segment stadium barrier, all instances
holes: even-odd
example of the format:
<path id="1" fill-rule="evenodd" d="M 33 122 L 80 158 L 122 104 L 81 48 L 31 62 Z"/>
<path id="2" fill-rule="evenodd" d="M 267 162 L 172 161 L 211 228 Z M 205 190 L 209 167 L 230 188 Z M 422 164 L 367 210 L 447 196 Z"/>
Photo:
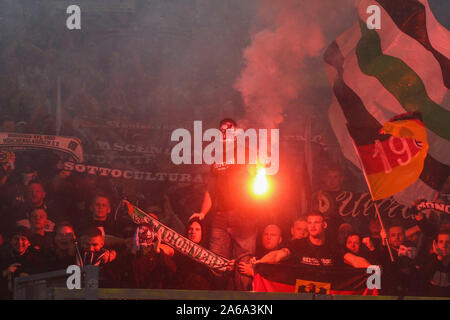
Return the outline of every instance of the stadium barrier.
<path id="1" fill-rule="evenodd" d="M 323 295 L 308 293 L 255 292 L 233 291 L 180 290 L 164 289 L 137 289 L 115 288 L 98 288 L 98 267 L 91 266 L 87 266 L 81 269 L 82 289 L 68 289 L 66 283 L 68 276 L 66 270 L 62 270 L 32 275 L 15 279 L 13 300 L 442 300 L 440 299 L 450 300 L 450 298 L 424 297 L 417 297 L 407 296 L 403 297 L 391 296 Z"/>

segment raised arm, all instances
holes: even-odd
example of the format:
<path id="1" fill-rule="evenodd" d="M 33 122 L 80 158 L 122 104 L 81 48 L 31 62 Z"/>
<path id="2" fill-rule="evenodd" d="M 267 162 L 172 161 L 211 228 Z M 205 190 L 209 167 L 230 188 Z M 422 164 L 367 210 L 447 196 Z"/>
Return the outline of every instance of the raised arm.
<path id="1" fill-rule="evenodd" d="M 371 264 L 364 258 L 348 252 L 344 256 L 344 262 L 349 265 L 355 268 L 368 268 Z"/>
<path id="2" fill-rule="evenodd" d="M 190 220 L 196 218 L 200 219 L 198 220 L 203 220 L 210 210 L 212 206 L 212 202 L 211 197 L 208 191 L 205 191 L 205 195 L 204 196 L 202 205 L 201 210 L 199 213 L 195 213 L 188 219 Z"/>

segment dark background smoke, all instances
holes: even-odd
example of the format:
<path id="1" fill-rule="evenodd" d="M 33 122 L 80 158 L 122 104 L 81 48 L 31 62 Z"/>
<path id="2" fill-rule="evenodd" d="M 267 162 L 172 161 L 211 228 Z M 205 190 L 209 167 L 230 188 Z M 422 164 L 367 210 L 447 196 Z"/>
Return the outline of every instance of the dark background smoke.
<path id="1" fill-rule="evenodd" d="M 0 102 L 2 115 L 12 116 L 16 121 L 25 120 L 52 132 L 52 121 L 56 115 L 57 79 L 61 81 L 61 104 L 63 112 L 60 134 L 69 133 L 71 117 L 78 115 L 101 117 L 110 112 L 118 112 L 121 117 L 144 120 L 155 119 L 169 123 L 189 122 L 200 119 L 213 124 L 222 117 L 230 115 L 246 121 L 251 125 L 258 122 L 271 126 L 279 125 L 287 117 L 295 123 L 297 116 L 311 112 L 315 115 L 322 114 L 328 107 L 331 94 L 322 65 L 321 54 L 328 43 L 351 25 L 356 17 L 352 0 L 333 1 L 267 0 L 185 0 L 85 1 L 59 1 L 3 0 L 0 4 L 0 78 L 1 91 Z M 254 89 L 242 89 L 246 84 L 239 84 L 257 41 L 261 43 L 264 36 L 267 47 L 257 51 L 263 62 L 277 61 L 280 65 L 266 65 L 267 72 L 275 72 L 281 77 L 290 77 L 276 87 L 269 84 L 263 88 L 283 89 L 285 82 L 292 85 L 278 103 L 270 103 L 262 109 L 254 109 L 248 100 L 261 95 Z M 79 4 L 82 12 L 82 30 L 69 31 L 65 26 L 67 16 L 65 10 L 69 4 Z M 429 2 L 441 23 L 449 25 L 448 1 L 433 0 Z M 48 123 L 33 123 L 44 115 Z M 269 115 L 273 122 L 261 118 Z M 264 58 L 265 52 L 273 55 Z M 115 10 L 120 3 L 122 9 Z"/>

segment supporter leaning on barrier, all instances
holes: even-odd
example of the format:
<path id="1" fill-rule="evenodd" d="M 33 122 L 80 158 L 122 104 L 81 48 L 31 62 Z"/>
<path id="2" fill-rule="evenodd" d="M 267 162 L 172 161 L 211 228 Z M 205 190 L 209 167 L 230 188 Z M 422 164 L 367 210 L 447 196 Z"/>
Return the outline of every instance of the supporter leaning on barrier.
<path id="1" fill-rule="evenodd" d="M 327 224 L 324 219 L 323 215 L 319 212 L 312 212 L 307 215 L 307 221 L 309 237 L 304 239 L 298 239 L 291 241 L 288 245 L 281 249 L 270 252 L 258 260 L 254 259 L 252 263 L 278 263 L 290 259 L 290 263 L 325 267 L 340 266 L 344 264 L 340 255 L 334 239 L 327 239 L 325 231 Z M 350 265 L 359 268 L 365 268 L 369 265 L 366 260 L 349 252 L 343 255 Z"/>
<path id="2" fill-rule="evenodd" d="M 362 242 L 361 237 L 358 233 L 352 232 L 346 237 L 344 253 L 344 258 L 344 262 L 352 266 L 351 262 L 345 259 L 345 254 L 348 252 L 365 260 L 368 265 L 375 265 L 379 263 L 378 251 L 369 236 Z"/>
<path id="3" fill-rule="evenodd" d="M 83 265 L 92 265 L 99 266 L 107 264 L 114 260 L 116 257 L 116 252 L 113 250 L 109 250 L 104 248 L 104 237 L 99 229 L 93 227 L 83 234 L 81 241 L 82 247 L 82 251 L 81 255 L 83 260 Z"/>
<path id="4" fill-rule="evenodd" d="M 257 255 L 250 260 L 255 262 L 255 259 L 261 258 L 264 254 L 274 250 L 279 249 L 282 242 L 283 241 L 281 228 L 275 224 L 268 224 L 263 230 L 261 239 L 262 251 L 260 255 Z M 254 277 L 254 263 L 248 263 L 241 261 L 238 265 L 238 270 L 240 273 L 249 277 Z"/>
<path id="5" fill-rule="evenodd" d="M 81 246 L 82 250 L 81 254 L 81 258 L 83 262 L 83 266 L 90 265 L 99 266 L 99 287 L 116 287 L 116 284 L 120 275 L 115 272 L 113 263 L 116 259 L 117 255 L 116 251 L 104 248 L 105 239 L 100 230 L 96 227 L 92 227 L 81 236 Z"/>

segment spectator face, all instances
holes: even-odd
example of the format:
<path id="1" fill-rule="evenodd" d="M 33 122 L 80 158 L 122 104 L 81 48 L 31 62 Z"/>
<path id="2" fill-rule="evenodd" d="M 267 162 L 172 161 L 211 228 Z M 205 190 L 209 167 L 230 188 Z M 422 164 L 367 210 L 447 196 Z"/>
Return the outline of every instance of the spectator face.
<path id="1" fill-rule="evenodd" d="M 403 228 L 398 226 L 394 226 L 389 229 L 389 242 L 393 247 L 398 249 L 405 239 L 405 234 Z"/>
<path id="2" fill-rule="evenodd" d="M 95 237 L 85 237 L 83 240 L 83 250 L 85 251 L 94 252 L 98 252 L 102 249 L 104 245 L 104 241 L 103 237 L 99 236 Z"/>
<path id="3" fill-rule="evenodd" d="M 34 207 L 38 207 L 42 205 L 44 201 L 46 194 L 41 184 L 37 183 L 33 183 L 27 186 L 27 196 L 28 200 L 31 204 Z"/>
<path id="4" fill-rule="evenodd" d="M 326 227 L 326 224 L 321 216 L 308 216 L 307 219 L 307 223 L 308 231 L 309 235 L 315 238 L 316 238 L 322 235 Z"/>
<path id="5" fill-rule="evenodd" d="M 439 234 L 437 240 L 437 248 L 442 252 L 442 256 L 445 257 L 449 256 L 450 254 L 450 236 L 447 234 Z"/>
<path id="6" fill-rule="evenodd" d="M 64 226 L 59 228 L 58 228 L 55 235 L 55 243 L 58 248 L 62 250 L 66 250 L 70 248 L 73 244 L 74 236 L 74 232 L 72 228 L 68 226 Z"/>
<path id="7" fill-rule="evenodd" d="M 359 252 L 360 246 L 360 237 L 356 235 L 352 235 L 347 238 L 346 244 L 346 248 L 351 251 L 351 252 L 356 254 Z"/>
<path id="8" fill-rule="evenodd" d="M 281 243 L 282 239 L 281 235 L 281 231 L 279 227 L 275 225 L 269 225 L 267 226 L 266 226 L 263 232 L 262 239 L 262 243 L 263 247 L 267 250 L 272 250 L 274 249 Z"/>
<path id="9" fill-rule="evenodd" d="M 109 199 L 105 197 L 97 197 L 94 202 L 93 207 L 93 209 L 94 219 L 99 220 L 106 220 L 106 219 L 108 215 L 111 211 L 110 206 Z"/>
<path id="10" fill-rule="evenodd" d="M 296 222 L 295 220 L 293 227 L 291 227 L 291 231 L 292 239 L 302 239 L 307 237 L 308 235 L 307 222 L 305 221 L 301 221 L 297 220 Z"/>
<path id="11" fill-rule="evenodd" d="M 341 190 L 341 185 L 343 181 L 343 178 L 340 172 L 339 171 L 331 170 L 329 171 L 328 171 L 326 179 L 326 186 L 328 191 L 337 191 Z"/>
<path id="12" fill-rule="evenodd" d="M 195 222 L 191 223 L 188 229 L 188 238 L 192 241 L 196 243 L 198 243 L 201 241 L 202 237 L 202 231 L 201 226 L 198 222 L 194 221 Z"/>
<path id="13" fill-rule="evenodd" d="M 12 238 L 10 243 L 12 247 L 19 255 L 23 255 L 27 250 L 30 245 L 28 238 L 22 235 L 14 235 Z"/>
<path id="14" fill-rule="evenodd" d="M 47 223 L 47 214 L 45 210 L 41 209 L 36 209 L 31 212 L 30 219 L 30 224 L 32 229 L 35 230 L 40 230 L 44 229 Z"/>
<path id="15" fill-rule="evenodd" d="M 381 228 L 380 224 L 377 219 L 372 219 L 369 224 L 369 228 L 371 235 L 372 238 L 376 239 L 380 239 L 380 234 Z"/>

